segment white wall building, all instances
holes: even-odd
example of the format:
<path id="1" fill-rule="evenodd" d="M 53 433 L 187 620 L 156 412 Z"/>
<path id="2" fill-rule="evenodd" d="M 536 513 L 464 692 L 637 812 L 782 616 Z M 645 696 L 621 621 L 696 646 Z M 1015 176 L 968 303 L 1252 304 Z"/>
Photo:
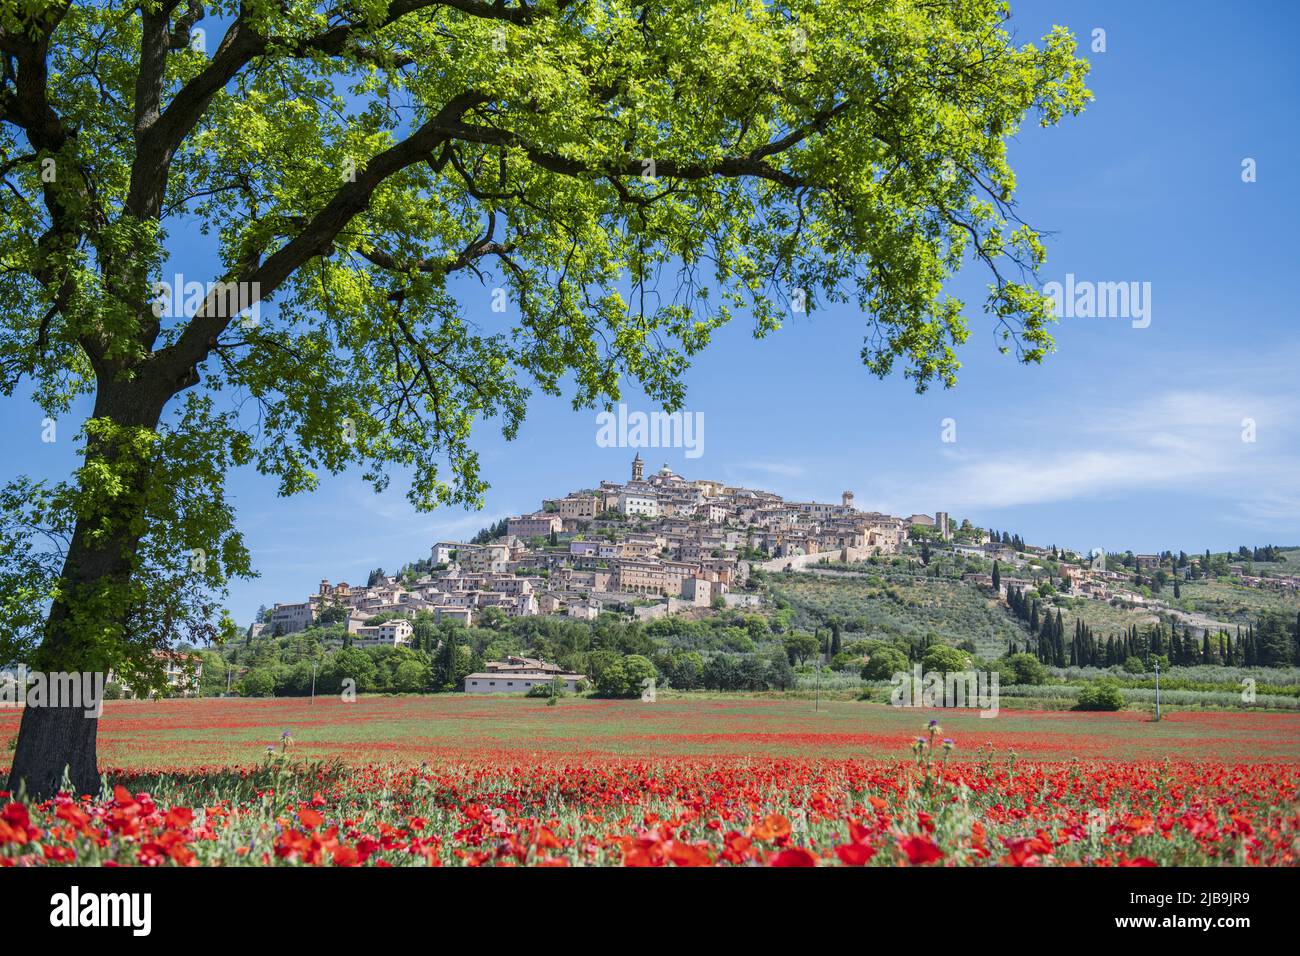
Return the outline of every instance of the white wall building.
<path id="1" fill-rule="evenodd" d="M 359 627 L 355 632 L 354 645 L 361 646 L 378 646 L 382 645 L 401 646 L 408 646 L 411 642 L 413 627 L 410 622 L 404 619 L 397 619 L 378 624 Z"/>
<path id="2" fill-rule="evenodd" d="M 577 692 L 579 683 L 586 680 L 585 675 L 566 673 L 558 665 L 535 659 L 516 657 L 510 657 L 503 661 L 488 662 L 484 671 L 471 674 L 465 678 L 464 689 L 466 693 L 525 693 L 536 685 L 545 685 L 556 679 L 562 681 L 565 689 L 570 692 Z"/>
<path id="3" fill-rule="evenodd" d="M 659 513 L 658 500 L 656 496 L 650 494 L 631 492 L 625 492 L 619 496 L 619 512 L 626 516 L 639 515 L 650 517 L 656 517 Z"/>

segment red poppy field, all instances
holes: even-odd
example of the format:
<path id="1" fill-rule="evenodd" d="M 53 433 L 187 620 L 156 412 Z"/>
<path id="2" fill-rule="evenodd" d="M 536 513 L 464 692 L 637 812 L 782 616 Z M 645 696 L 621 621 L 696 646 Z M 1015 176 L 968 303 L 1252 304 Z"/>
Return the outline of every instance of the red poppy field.
<path id="1" fill-rule="evenodd" d="M 65 796 L 36 806 L 0 796 L 0 865 L 780 865 L 1294 865 L 1300 857 L 1300 715 L 1178 712 L 1157 723 L 1144 713 L 1097 714 L 1009 712 L 987 721 L 970 712 L 927 712 L 853 703 L 735 697 L 629 702 L 496 700 L 450 696 L 362 699 L 358 701 L 224 700 L 108 703 L 100 729 L 100 757 L 110 788 L 93 798 Z M 18 711 L 0 711 L 0 740 L 16 733 Z"/>

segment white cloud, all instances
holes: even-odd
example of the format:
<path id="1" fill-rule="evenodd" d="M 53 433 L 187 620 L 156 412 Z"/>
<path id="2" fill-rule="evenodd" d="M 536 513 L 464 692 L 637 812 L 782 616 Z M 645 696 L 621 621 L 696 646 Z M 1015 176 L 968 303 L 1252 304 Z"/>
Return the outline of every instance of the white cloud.
<path id="1" fill-rule="evenodd" d="M 946 446 L 944 467 L 928 475 L 882 476 L 882 494 L 892 512 L 907 513 L 919 502 L 942 502 L 953 511 L 975 511 L 1187 488 L 1228 503 L 1244 520 L 1261 522 L 1300 517 L 1300 443 L 1297 439 L 1300 400 L 1281 392 L 1170 390 L 1152 395 L 1135 395 L 1133 403 L 1086 406 L 1073 414 L 1060 410 L 1032 419 L 1018 418 L 1018 429 L 997 447 Z M 1254 420 L 1255 442 L 1243 441 L 1243 419 Z"/>

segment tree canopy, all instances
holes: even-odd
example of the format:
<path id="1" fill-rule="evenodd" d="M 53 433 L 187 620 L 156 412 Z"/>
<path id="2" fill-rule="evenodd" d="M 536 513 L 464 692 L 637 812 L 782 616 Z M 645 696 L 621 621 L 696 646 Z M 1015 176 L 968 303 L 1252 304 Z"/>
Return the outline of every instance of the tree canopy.
<path id="1" fill-rule="evenodd" d="M 613 403 L 629 381 L 671 409 L 683 401 L 683 370 L 721 324 L 743 314 L 764 337 L 791 314 L 847 302 L 864 316 L 863 363 L 878 376 L 900 368 L 919 388 L 953 384 L 971 321 L 944 282 L 968 261 L 987 268 L 989 325 L 1018 360 L 1038 362 L 1051 347 L 1048 306 L 1033 280 L 1044 248 L 1016 211 L 1005 142 L 1029 119 L 1049 126 L 1086 104 L 1085 65 L 1062 27 L 1032 45 L 1010 36 L 1007 5 L 991 0 L 797 0 L 791 3 L 597 0 L 275 0 L 2 0 L 0 33 L 0 390 L 35 401 L 55 421 L 84 397 L 94 408 L 77 433 L 83 464 L 63 482 L 17 480 L 0 491 L 0 658 L 159 675 L 150 653 L 180 635 L 193 641 L 231 630 L 216 614 L 228 579 L 254 573 L 223 485 L 231 467 L 254 466 L 287 494 L 311 490 L 322 474 L 357 466 L 377 490 L 407 472 L 414 505 L 479 504 L 485 491 L 470 431 L 486 418 L 514 437 L 532 393 L 567 394 L 577 408 Z"/>

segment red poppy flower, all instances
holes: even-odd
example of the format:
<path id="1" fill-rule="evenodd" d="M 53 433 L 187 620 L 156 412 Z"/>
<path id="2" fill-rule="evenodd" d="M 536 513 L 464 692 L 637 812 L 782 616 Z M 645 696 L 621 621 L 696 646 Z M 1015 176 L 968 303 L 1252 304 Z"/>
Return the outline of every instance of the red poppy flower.
<path id="1" fill-rule="evenodd" d="M 791 824 L 787 818 L 779 814 L 773 814 L 766 816 L 762 822 L 753 828 L 753 836 L 757 839 L 765 841 L 781 840 L 790 836 L 791 832 Z"/>
<path id="2" fill-rule="evenodd" d="M 191 809 L 184 807 L 173 807 L 167 811 L 165 819 L 165 825 L 171 828 L 178 828 L 182 829 L 188 827 L 192 822 L 194 818 L 194 814 Z"/>
<path id="3" fill-rule="evenodd" d="M 817 857 L 807 849 L 795 847 L 785 849 L 774 854 L 768 860 L 768 865 L 775 867 L 812 867 L 817 866 Z"/>
<path id="4" fill-rule="evenodd" d="M 309 829 L 314 829 L 323 823 L 324 818 L 318 811 L 309 808 L 305 808 L 299 811 L 298 817 L 301 824 Z"/>
<path id="5" fill-rule="evenodd" d="M 697 867 L 710 866 L 713 861 L 707 849 L 703 846 L 677 841 L 673 841 L 669 846 L 667 853 L 668 859 L 678 866 L 687 867 Z"/>
<path id="6" fill-rule="evenodd" d="M 910 865 L 921 865 L 944 859 L 944 854 L 929 836 L 915 835 L 899 841 L 899 845 L 907 857 Z"/>
<path id="7" fill-rule="evenodd" d="M 863 843 L 852 843 L 835 847 L 835 852 L 839 859 L 847 865 L 858 866 L 866 865 L 876 853 L 875 848 Z"/>
<path id="8" fill-rule="evenodd" d="M 360 856 L 358 852 L 355 848 L 347 846 L 338 846 L 333 849 L 332 854 L 333 863 L 337 866 L 357 866 L 360 862 Z"/>
<path id="9" fill-rule="evenodd" d="M 25 805 L 17 802 L 11 802 L 4 809 L 0 817 L 6 823 L 14 827 L 25 829 L 30 823 L 29 813 Z"/>

